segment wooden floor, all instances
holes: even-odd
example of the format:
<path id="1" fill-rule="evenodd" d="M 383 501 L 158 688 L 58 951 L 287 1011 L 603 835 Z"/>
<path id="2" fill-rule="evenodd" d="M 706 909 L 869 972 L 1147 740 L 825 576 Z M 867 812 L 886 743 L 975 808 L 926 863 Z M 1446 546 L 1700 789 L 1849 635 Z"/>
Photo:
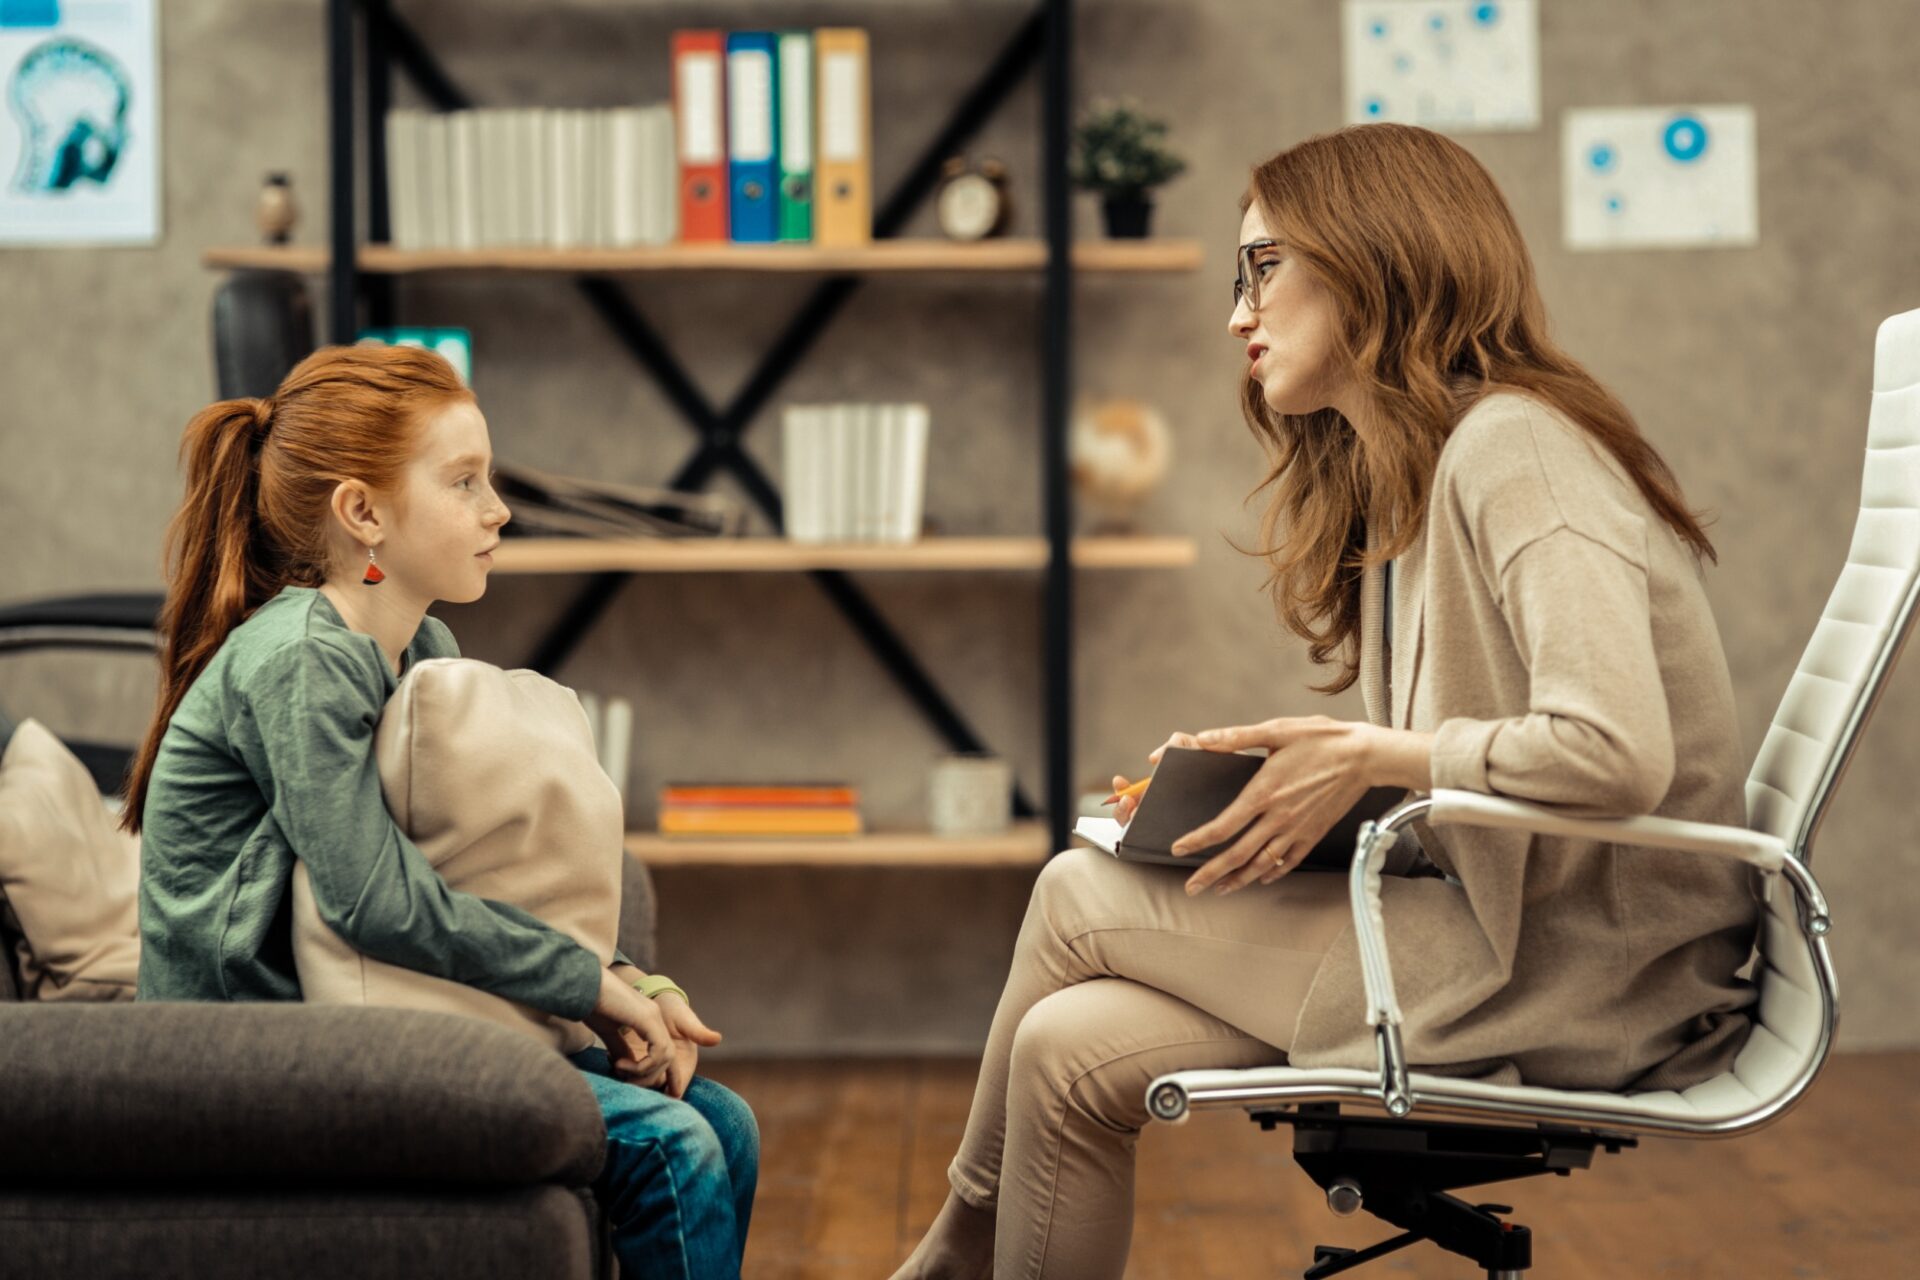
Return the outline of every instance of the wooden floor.
<path id="1" fill-rule="evenodd" d="M 1920 1275 L 1920 1101 L 1913 1089 L 1920 1053 L 1836 1056 L 1805 1102 L 1778 1124 L 1748 1137 L 1722 1141 L 1644 1140 L 1639 1149 L 1597 1158 L 1587 1171 L 1484 1189 L 1479 1198 L 1509 1203 L 1534 1233 L 1535 1274 L 1546 1280 L 1615 1280 L 1626 1276 L 1863 1280 Z M 933 1216 L 946 1194 L 945 1170 L 962 1128 L 973 1085 L 972 1064 L 943 1062 L 714 1063 L 710 1072 L 751 1101 L 763 1127 L 763 1170 L 747 1256 L 746 1280 L 885 1280 Z M 1364 1214 L 1345 1220 L 1330 1215 L 1317 1188 L 1292 1164 L 1288 1131 L 1265 1135 L 1235 1112 L 1202 1114 L 1178 1129 L 1151 1125 L 1141 1142 L 1131 1280 L 1248 1280 L 1301 1275 L 1315 1243 L 1362 1246 L 1393 1233 Z M 1477 1280 L 1482 1272 L 1423 1243 L 1348 1273 L 1361 1277 Z"/>

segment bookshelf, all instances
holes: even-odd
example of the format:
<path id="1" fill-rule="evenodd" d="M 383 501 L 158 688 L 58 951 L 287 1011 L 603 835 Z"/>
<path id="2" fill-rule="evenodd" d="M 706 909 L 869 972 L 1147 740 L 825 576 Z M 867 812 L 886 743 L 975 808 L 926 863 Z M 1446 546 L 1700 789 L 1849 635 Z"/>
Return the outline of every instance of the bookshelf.
<path id="1" fill-rule="evenodd" d="M 865 867 L 876 866 L 938 868 L 1039 867 L 1054 850 L 1045 821 L 1029 820 L 1013 824 L 1009 830 L 996 836 L 948 838 L 924 832 L 875 832 L 856 837 L 754 838 L 668 837 L 652 832 L 629 832 L 625 850 L 651 867 L 704 866 L 752 867 L 781 865 Z"/>
<path id="2" fill-rule="evenodd" d="M 540 538 L 506 539 L 495 553 L 494 574 L 796 572 L 819 570 L 968 571 L 1044 570 L 1050 550 L 1043 538 L 927 538 L 911 544 L 885 545 L 867 543 L 797 544 L 781 538 L 752 537 L 729 539 L 626 539 Z M 1195 562 L 1198 548 L 1192 539 L 1175 537 L 1082 537 L 1072 543 L 1072 562 L 1079 569 L 1159 569 L 1187 567 Z"/>
<path id="3" fill-rule="evenodd" d="M 581 273 L 773 271 L 800 273 L 1036 273 L 1047 267 L 1047 242 L 1037 239 L 1005 239 L 970 243 L 929 240 L 878 241 L 861 247 L 825 247 L 810 245 L 669 245 L 614 249 L 513 248 L 404 250 L 376 244 L 362 246 L 355 257 L 358 272 L 377 275 L 407 275 L 437 272 L 532 272 Z M 1199 269 L 1202 247 L 1194 240 L 1081 241 L 1071 249 L 1076 272 L 1116 274 L 1184 273 Z M 324 246 L 221 246 L 203 251 L 202 264 L 211 269 L 278 270 L 318 274 L 330 268 L 329 252 Z"/>
<path id="4" fill-rule="evenodd" d="M 617 249 L 512 248 L 401 250 L 391 246 L 385 135 L 397 77 L 403 74 L 433 110 L 452 111 L 476 106 L 390 0 L 324 0 L 327 47 L 328 229 L 325 245 L 208 247 L 202 254 L 207 269 L 325 275 L 327 340 L 350 343 L 362 328 L 395 325 L 398 279 L 435 273 L 519 272 L 567 278 L 700 440 L 665 483 L 698 491 L 728 471 L 777 533 L 785 527 L 780 491 L 740 445 L 741 434 L 768 417 L 780 385 L 859 290 L 873 280 L 942 274 L 1039 280 L 1037 482 L 1042 531 L 1038 537 L 931 537 L 906 545 L 809 545 L 776 536 L 721 540 L 508 539 L 496 552 L 495 573 L 574 575 L 584 580 L 523 665 L 554 676 L 626 582 L 649 573 L 806 572 L 908 699 L 954 752 L 990 751 L 850 573 L 873 571 L 1014 571 L 1040 574 L 1042 725 L 1045 767 L 1044 804 L 1015 787 L 1016 826 L 1003 837 L 972 843 L 893 831 L 847 840 L 691 839 L 632 833 L 627 848 L 655 865 L 1035 866 L 1068 843 L 1073 809 L 1073 584 L 1077 573 L 1096 570 L 1178 570 L 1198 558 L 1192 538 L 1075 536 L 1067 448 L 1073 369 L 1073 289 L 1079 275 L 1165 279 L 1202 266 L 1201 245 L 1188 239 L 1074 241 L 1069 173 L 1074 0 L 1036 0 L 884 200 L 876 198 L 871 243 L 863 246 L 676 244 Z M 625 277 L 656 273 L 783 272 L 820 277 L 730 402 L 711 404 L 624 287 Z M 1039 235 L 965 243 L 900 236 L 938 188 L 944 161 L 964 150 L 1031 72 L 1041 80 Z"/>

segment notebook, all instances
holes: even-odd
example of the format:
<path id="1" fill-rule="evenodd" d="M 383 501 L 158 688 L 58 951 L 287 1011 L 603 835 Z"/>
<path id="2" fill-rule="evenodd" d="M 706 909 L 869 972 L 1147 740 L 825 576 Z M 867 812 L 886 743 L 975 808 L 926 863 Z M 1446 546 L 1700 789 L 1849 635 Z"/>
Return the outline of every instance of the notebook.
<path id="1" fill-rule="evenodd" d="M 1110 818 L 1082 818 L 1076 823 L 1075 834 L 1123 861 L 1197 868 L 1209 858 L 1227 849 L 1239 835 L 1188 855 L 1174 856 L 1168 850 L 1179 838 L 1218 816 L 1235 798 L 1265 762 L 1266 756 L 1168 747 L 1154 772 L 1152 785 L 1142 797 L 1131 822 L 1125 828 Z M 1294 869 L 1343 871 L 1350 868 L 1361 824 L 1380 816 L 1408 795 L 1404 788 L 1371 787 Z"/>

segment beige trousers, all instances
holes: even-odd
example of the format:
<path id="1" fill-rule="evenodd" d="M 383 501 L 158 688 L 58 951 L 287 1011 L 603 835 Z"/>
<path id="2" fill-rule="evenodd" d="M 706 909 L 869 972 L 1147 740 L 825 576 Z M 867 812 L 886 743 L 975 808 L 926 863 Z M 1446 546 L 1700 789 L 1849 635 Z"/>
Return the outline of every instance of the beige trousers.
<path id="1" fill-rule="evenodd" d="M 1083 849 L 1059 854 L 1039 874 L 988 1040 L 967 1127 L 948 1176 L 956 1194 L 973 1207 L 995 1211 L 995 1280 L 1119 1280 L 1125 1268 L 1132 1222 L 1134 1147 L 1146 1121 L 1145 1088 L 1158 1075 L 1176 1069 L 1280 1064 L 1320 960 L 1350 918 L 1346 876 L 1309 872 L 1227 895 L 1187 897 L 1181 869 L 1121 863 L 1103 852 Z"/>

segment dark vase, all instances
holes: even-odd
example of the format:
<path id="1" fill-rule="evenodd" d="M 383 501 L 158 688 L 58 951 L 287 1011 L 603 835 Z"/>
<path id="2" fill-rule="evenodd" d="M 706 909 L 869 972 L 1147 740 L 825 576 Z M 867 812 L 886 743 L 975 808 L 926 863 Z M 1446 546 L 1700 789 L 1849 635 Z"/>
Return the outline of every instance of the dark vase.
<path id="1" fill-rule="evenodd" d="M 1104 198 L 1103 207 L 1108 236 L 1112 238 L 1144 238 L 1148 237 L 1153 204 L 1144 191 L 1111 192 Z"/>

